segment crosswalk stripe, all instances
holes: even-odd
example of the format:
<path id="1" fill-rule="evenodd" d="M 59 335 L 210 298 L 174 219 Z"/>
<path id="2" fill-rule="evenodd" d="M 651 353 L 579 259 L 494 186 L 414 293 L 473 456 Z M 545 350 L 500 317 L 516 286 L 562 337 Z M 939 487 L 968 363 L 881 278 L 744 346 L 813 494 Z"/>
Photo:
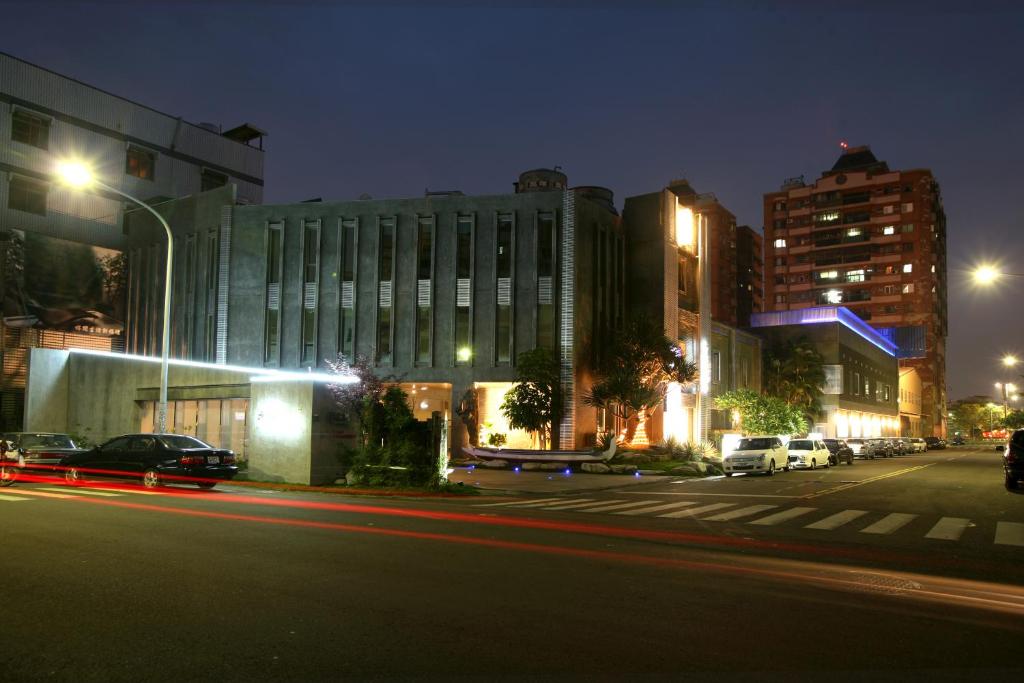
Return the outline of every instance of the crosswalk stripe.
<path id="1" fill-rule="evenodd" d="M 997 522 L 995 539 L 994 544 L 1020 546 L 1024 546 L 1024 524 L 1020 523 L 1002 522 Z"/>
<path id="2" fill-rule="evenodd" d="M 691 506 L 697 504 L 694 502 L 679 502 L 675 503 L 671 503 L 663 504 L 623 511 L 615 512 L 616 515 L 630 515 L 628 516 L 638 515 L 672 509 L 674 508 Z"/>
<path id="3" fill-rule="evenodd" d="M 668 514 L 656 515 L 660 518 L 668 518 L 672 519 L 690 516 L 734 506 L 736 504 L 728 503 L 716 503 L 693 508 L 667 513 Z"/>
<path id="4" fill-rule="evenodd" d="M 588 513 L 602 512 L 629 508 L 649 504 L 649 501 L 633 501 L 623 503 L 604 505 L 597 507 L 591 507 L 580 509 L 577 511 Z"/>
<path id="5" fill-rule="evenodd" d="M 536 503 L 552 502 L 557 501 L 563 501 L 567 499 L 563 497 L 555 497 L 557 498 L 535 499 L 526 500 L 520 501 L 492 503 L 475 506 L 478 507 L 509 506 L 517 506 L 528 505 Z"/>
<path id="6" fill-rule="evenodd" d="M 12 502 L 26 501 L 30 499 L 13 496 L 0 494 L 0 500 Z"/>
<path id="7" fill-rule="evenodd" d="M 105 497 L 116 497 L 120 495 L 119 493 L 115 493 L 89 490 L 79 489 L 76 488 L 70 493 L 74 495 L 89 495 Z M 54 488 L 41 488 L 38 490 L 62 493 L 69 493 L 68 489 Z"/>
<path id="8" fill-rule="evenodd" d="M 850 509 L 831 515 L 819 521 L 805 526 L 804 528 L 824 530 L 833 530 L 868 513 L 867 511 Z"/>
<path id="9" fill-rule="evenodd" d="M 917 517 L 917 514 L 901 513 L 891 513 L 877 522 L 861 529 L 861 533 L 878 534 L 883 535 L 892 533 L 901 528 Z"/>
<path id="10" fill-rule="evenodd" d="M 755 505 L 725 512 L 709 517 L 702 518 L 703 521 L 727 521 L 741 517 L 754 515 L 767 510 L 776 508 L 776 505 Z"/>
<path id="11" fill-rule="evenodd" d="M 767 526 L 775 525 L 817 510 L 817 508 L 809 507 L 794 507 L 759 519 L 748 522 L 749 524 Z"/>
<path id="12" fill-rule="evenodd" d="M 34 490 L 19 490 L 18 495 L 24 495 L 48 498 L 54 498 L 61 499 L 74 498 L 70 495 L 61 493 L 51 493 Z"/>
<path id="13" fill-rule="evenodd" d="M 561 504 L 550 506 L 545 505 L 544 510 L 565 510 L 582 507 L 587 507 L 597 505 L 616 503 L 625 502 L 621 500 L 608 500 L 596 501 L 593 499 L 580 499 L 575 502 L 568 504 Z"/>
<path id="14" fill-rule="evenodd" d="M 965 518 L 943 517 L 932 528 L 924 537 L 943 540 L 959 540 L 964 531 L 970 523 L 970 519 Z"/>
<path id="15" fill-rule="evenodd" d="M 566 499 L 562 498 L 559 503 L 545 502 L 538 502 L 517 506 L 521 508 L 542 507 L 549 510 L 549 506 L 554 506 L 559 507 L 563 504 L 600 504 L 601 501 L 594 499 Z"/>

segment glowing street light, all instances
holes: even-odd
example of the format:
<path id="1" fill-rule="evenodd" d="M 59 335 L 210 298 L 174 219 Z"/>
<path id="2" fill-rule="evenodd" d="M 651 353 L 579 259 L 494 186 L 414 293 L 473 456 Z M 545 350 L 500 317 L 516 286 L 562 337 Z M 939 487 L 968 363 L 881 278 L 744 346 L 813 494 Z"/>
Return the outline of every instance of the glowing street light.
<path id="1" fill-rule="evenodd" d="M 993 285 L 999 280 L 1006 277 L 1017 277 L 1024 278 L 1024 273 L 1012 273 L 1001 270 L 997 265 L 989 264 L 983 264 L 974 268 L 971 272 L 971 277 L 975 284 L 983 287 L 987 287 Z"/>
<path id="2" fill-rule="evenodd" d="M 172 281 L 173 238 L 170 227 L 164 218 L 149 205 L 130 195 L 99 180 L 88 166 L 80 162 L 67 160 L 59 162 L 56 167 L 56 176 L 65 185 L 78 190 L 86 190 L 92 188 L 98 188 L 118 195 L 141 207 L 151 213 L 163 227 L 166 233 L 168 247 L 166 263 L 161 360 L 159 399 L 157 414 L 157 433 L 166 432 L 168 377 L 170 331 L 169 327 Z"/>
<path id="3" fill-rule="evenodd" d="M 1007 354 L 1002 360 L 1003 365 L 1008 367 L 1012 367 L 1016 365 L 1021 361 L 1011 354 Z"/>

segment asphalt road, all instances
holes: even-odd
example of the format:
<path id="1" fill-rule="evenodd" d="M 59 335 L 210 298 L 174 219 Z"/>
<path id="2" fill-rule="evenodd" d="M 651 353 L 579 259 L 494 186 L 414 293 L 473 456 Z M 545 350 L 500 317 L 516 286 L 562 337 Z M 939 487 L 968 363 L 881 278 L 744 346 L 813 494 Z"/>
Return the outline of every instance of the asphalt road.
<path id="1" fill-rule="evenodd" d="M 764 680 L 981 680 L 1023 672 L 1024 600 L 1019 568 L 1024 552 L 1024 498 L 1003 489 L 995 453 L 952 450 L 767 478 L 662 481 L 617 489 L 515 498 L 390 499 L 254 490 L 233 486 L 209 493 L 174 486 L 153 495 L 123 483 L 74 487 L 33 483 L 0 490 L 2 595 L 0 621 L 6 657 L 0 658 L 0 680 L 135 681 L 237 680 L 264 681 L 355 680 L 373 678 Z"/>

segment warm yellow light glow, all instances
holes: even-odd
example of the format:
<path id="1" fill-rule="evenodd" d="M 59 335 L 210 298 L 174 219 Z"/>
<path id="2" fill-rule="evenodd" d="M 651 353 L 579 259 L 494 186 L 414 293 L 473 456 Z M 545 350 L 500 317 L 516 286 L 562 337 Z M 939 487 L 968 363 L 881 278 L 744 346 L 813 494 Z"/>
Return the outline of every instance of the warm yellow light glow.
<path id="1" fill-rule="evenodd" d="M 689 247 L 693 247 L 695 243 L 695 223 L 693 210 L 689 207 L 684 206 L 680 204 L 677 197 L 675 225 L 675 238 L 678 246 Z"/>
<path id="2" fill-rule="evenodd" d="M 1001 275 L 998 269 L 991 265 L 983 265 L 976 268 L 972 273 L 972 277 L 975 283 L 984 286 L 993 284 Z"/>
<path id="3" fill-rule="evenodd" d="M 1015 356 L 1011 355 L 1006 355 L 1002 360 L 1003 364 L 1008 367 L 1012 367 L 1020 362 Z"/>
<path id="4" fill-rule="evenodd" d="M 95 179 L 91 170 L 85 165 L 79 162 L 65 161 L 57 164 L 57 174 L 60 180 L 65 184 L 74 188 L 81 189 L 85 188 L 92 184 Z"/>
<path id="5" fill-rule="evenodd" d="M 472 351 L 470 347 L 460 347 L 457 352 L 457 357 L 459 361 L 464 362 L 469 361 L 472 355 Z"/>
<path id="6" fill-rule="evenodd" d="M 998 382 L 997 382 L 993 385 L 997 388 L 1001 388 L 1002 387 L 1002 383 Z"/>
<path id="7" fill-rule="evenodd" d="M 1006 387 L 1007 392 L 1012 392 L 1016 390 L 1017 389 L 1016 385 L 1007 382 Z"/>
<path id="8" fill-rule="evenodd" d="M 673 382 L 668 385 L 666 392 L 665 407 L 663 418 L 663 431 L 665 439 L 672 438 L 680 442 L 689 441 L 689 432 L 686 412 L 682 404 L 682 388 L 679 383 Z"/>

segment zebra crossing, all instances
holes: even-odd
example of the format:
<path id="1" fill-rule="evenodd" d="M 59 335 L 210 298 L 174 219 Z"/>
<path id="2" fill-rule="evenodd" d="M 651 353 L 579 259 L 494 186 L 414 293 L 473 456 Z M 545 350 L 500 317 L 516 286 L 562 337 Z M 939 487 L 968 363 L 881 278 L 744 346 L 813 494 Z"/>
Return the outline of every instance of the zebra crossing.
<path id="1" fill-rule="evenodd" d="M 129 489 L 92 488 L 80 486 L 55 486 L 53 487 L 42 487 L 5 489 L 4 493 L 0 494 L 0 503 L 29 501 L 41 499 L 72 499 L 80 497 L 100 497 L 104 498 L 119 497 L 126 495 L 143 495 L 158 496 L 163 494 L 159 492 Z"/>
<path id="2" fill-rule="evenodd" d="M 813 507 L 778 504 L 765 504 L 743 505 L 736 503 L 696 501 L 632 501 L 613 499 L 570 498 L 561 497 L 480 504 L 474 506 L 485 508 L 521 509 L 630 516 L 644 516 L 662 519 L 688 519 L 703 522 L 732 522 L 761 527 L 772 527 L 787 524 L 824 532 L 843 530 L 874 536 L 887 536 L 895 534 L 922 519 L 922 515 L 900 512 L 875 512 L 867 510 L 849 509 L 836 512 Z M 975 526 L 969 518 L 943 516 L 930 525 L 923 537 L 931 540 L 956 542 L 961 540 L 967 530 Z M 1024 547 L 1024 523 L 997 521 L 993 544 Z"/>

